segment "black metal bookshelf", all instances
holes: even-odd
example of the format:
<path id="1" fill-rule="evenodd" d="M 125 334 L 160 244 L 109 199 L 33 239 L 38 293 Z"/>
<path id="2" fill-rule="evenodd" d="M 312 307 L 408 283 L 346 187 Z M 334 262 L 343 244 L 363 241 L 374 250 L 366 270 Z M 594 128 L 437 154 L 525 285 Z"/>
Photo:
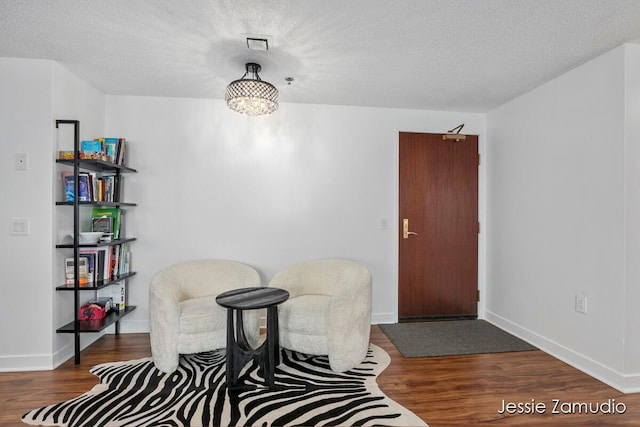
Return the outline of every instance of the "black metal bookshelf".
<path id="1" fill-rule="evenodd" d="M 91 291 L 95 292 L 102 288 L 122 282 L 127 286 L 127 280 L 134 276 L 136 272 L 130 272 L 113 277 L 109 280 L 98 281 L 94 283 L 81 284 L 79 278 L 79 268 L 80 248 L 92 248 L 107 247 L 135 241 L 134 237 L 124 237 L 114 240 L 89 244 L 83 244 L 79 243 L 80 225 L 80 209 L 88 207 L 133 207 L 137 204 L 117 201 L 79 201 L 79 175 L 81 170 L 103 173 L 115 173 L 117 177 L 122 173 L 137 173 L 135 169 L 108 161 L 95 159 L 80 159 L 80 136 L 79 128 L 80 124 L 78 120 L 56 120 L 56 129 L 61 125 L 74 125 L 74 159 L 56 159 L 56 163 L 73 168 L 74 184 L 74 201 L 66 201 L 56 202 L 56 206 L 68 206 L 73 207 L 73 243 L 58 243 L 55 248 L 64 249 L 73 249 L 74 265 L 74 283 L 57 286 L 55 291 L 70 291 L 74 293 L 74 320 L 57 329 L 56 333 L 67 333 L 74 334 L 74 349 L 75 363 L 80 364 L 80 334 L 100 332 L 115 323 L 115 333 L 119 335 L 119 323 L 121 319 L 135 310 L 136 306 L 126 306 L 122 311 L 112 310 L 106 317 L 96 320 L 79 320 L 79 310 L 82 304 L 80 299 L 82 291 Z"/>

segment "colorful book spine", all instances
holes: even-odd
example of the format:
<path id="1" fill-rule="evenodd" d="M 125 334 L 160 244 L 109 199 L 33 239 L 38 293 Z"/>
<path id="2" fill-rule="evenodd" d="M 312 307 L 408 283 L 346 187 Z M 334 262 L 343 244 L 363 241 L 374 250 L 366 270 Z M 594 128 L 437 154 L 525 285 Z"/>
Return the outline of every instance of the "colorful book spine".
<path id="1" fill-rule="evenodd" d="M 91 186 L 89 180 L 89 174 L 85 173 L 82 173 L 78 175 L 79 181 L 79 196 L 78 201 L 91 201 L 91 195 L 90 190 Z"/>
<path id="2" fill-rule="evenodd" d="M 65 202 L 74 202 L 75 198 L 74 180 L 74 175 L 72 172 L 64 171 L 62 173 L 62 178 L 63 188 L 65 195 Z"/>
<path id="3" fill-rule="evenodd" d="M 124 165 L 125 161 L 126 143 L 125 138 L 116 138 L 111 137 L 107 138 L 99 138 L 104 143 L 105 149 L 105 153 L 108 161 L 115 163 L 119 165 Z"/>

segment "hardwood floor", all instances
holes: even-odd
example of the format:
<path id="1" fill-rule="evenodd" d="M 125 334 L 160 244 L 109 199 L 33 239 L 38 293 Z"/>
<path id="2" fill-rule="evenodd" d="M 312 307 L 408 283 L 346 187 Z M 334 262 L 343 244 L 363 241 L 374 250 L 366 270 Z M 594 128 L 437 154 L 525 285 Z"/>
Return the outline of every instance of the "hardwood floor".
<path id="1" fill-rule="evenodd" d="M 379 376 L 378 385 L 388 396 L 414 412 L 433 427 L 446 426 L 517 425 L 524 426 L 640 426 L 640 393 L 625 395 L 558 360 L 540 351 L 447 357 L 404 359 L 377 326 L 372 326 L 371 342 L 383 348 L 391 357 L 391 365 Z M 107 335 L 82 352 L 82 364 L 75 366 L 72 359 L 53 371 L 6 373 L 0 373 L 0 426 L 21 426 L 20 418 L 22 414 L 37 407 L 72 398 L 90 389 L 97 381 L 89 372 L 89 368 L 99 363 L 139 358 L 151 355 L 148 334 L 124 334 L 119 336 Z M 552 414 L 554 398 L 565 408 L 573 404 L 577 408 L 582 401 L 593 406 L 615 400 L 614 405 L 624 404 L 627 410 L 622 414 Z M 507 402 L 541 403 L 547 406 L 543 414 L 499 414 L 503 399 Z"/>

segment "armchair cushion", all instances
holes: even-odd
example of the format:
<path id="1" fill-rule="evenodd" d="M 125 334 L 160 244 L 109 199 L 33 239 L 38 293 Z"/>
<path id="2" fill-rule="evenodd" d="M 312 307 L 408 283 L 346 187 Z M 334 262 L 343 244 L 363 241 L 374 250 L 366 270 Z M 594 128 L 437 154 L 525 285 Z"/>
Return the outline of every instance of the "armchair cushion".
<path id="1" fill-rule="evenodd" d="M 291 349 L 304 348 L 308 354 L 328 354 L 328 343 L 329 313 L 331 298 L 323 295 L 300 295 L 294 300 L 289 300 L 279 306 L 280 342 L 283 347 Z"/>
<path id="2" fill-rule="evenodd" d="M 179 334 L 192 334 L 205 332 L 211 330 L 222 329 L 226 329 L 226 310 L 218 305 L 215 300 L 217 296 L 207 296 L 187 300 L 180 302 L 179 305 L 181 314 L 179 320 Z"/>

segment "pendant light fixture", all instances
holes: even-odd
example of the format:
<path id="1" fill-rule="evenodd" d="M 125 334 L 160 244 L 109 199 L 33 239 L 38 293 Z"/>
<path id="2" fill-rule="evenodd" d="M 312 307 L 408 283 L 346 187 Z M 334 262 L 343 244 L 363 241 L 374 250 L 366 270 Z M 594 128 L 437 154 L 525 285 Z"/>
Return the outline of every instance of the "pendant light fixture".
<path id="1" fill-rule="evenodd" d="M 227 86 L 225 98 L 227 104 L 229 108 L 237 112 L 245 114 L 249 116 L 256 116 L 270 114 L 278 109 L 278 90 L 271 84 L 262 80 L 258 74 L 261 70 L 261 66 L 256 63 L 247 63 L 245 67 L 247 72 L 238 80 L 233 81 Z M 246 78 L 248 74 L 251 74 L 252 78 Z"/>

